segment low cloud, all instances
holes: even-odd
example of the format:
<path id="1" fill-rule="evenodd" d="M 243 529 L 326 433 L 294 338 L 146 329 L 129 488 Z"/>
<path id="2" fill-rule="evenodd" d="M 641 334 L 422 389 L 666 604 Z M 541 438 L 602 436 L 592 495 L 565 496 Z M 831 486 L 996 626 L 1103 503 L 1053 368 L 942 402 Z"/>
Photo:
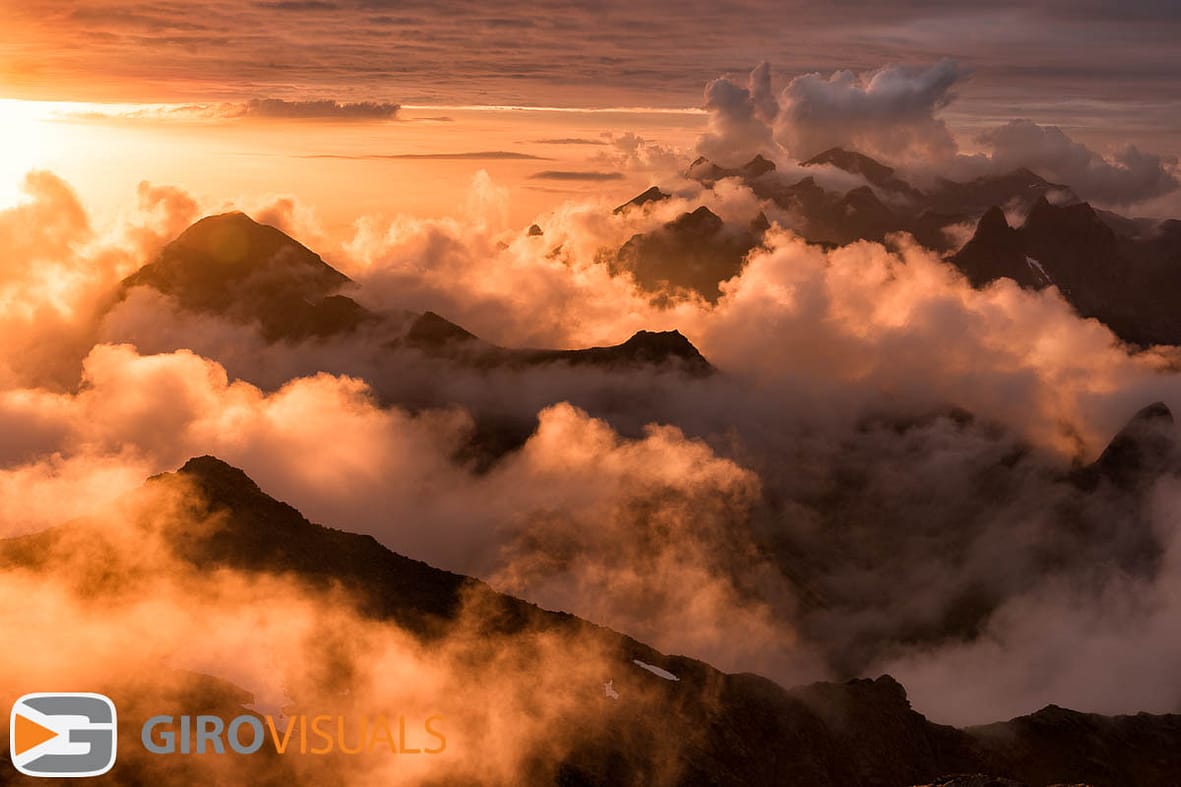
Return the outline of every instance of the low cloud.
<path id="1" fill-rule="evenodd" d="M 602 139 L 594 139 L 569 137 L 567 138 L 559 138 L 543 139 L 533 140 L 534 144 L 569 145 L 580 145 L 601 146 L 609 144 Z"/>
<path id="2" fill-rule="evenodd" d="M 545 157 L 512 151 L 475 151 L 468 152 L 424 153 L 396 154 L 370 154 L 358 155 L 336 154 L 316 154 L 301 156 L 301 158 L 352 159 L 364 160 L 369 159 L 414 160 L 449 160 L 468 161 L 491 160 L 551 160 Z"/>
<path id="3" fill-rule="evenodd" d="M 1072 139 L 1056 126 L 1039 125 L 1027 120 L 1014 120 L 980 135 L 980 141 L 991 149 L 989 160 L 995 171 L 1007 171 L 1020 167 L 1030 168 L 1049 180 L 1068 185 L 1082 198 L 1106 204 L 1126 205 L 1171 193 L 1179 187 L 1177 158 L 1146 153 L 1131 145 L 1106 156 Z"/>
<path id="4" fill-rule="evenodd" d="M 564 181 L 589 181 L 593 182 L 602 181 L 620 180 L 624 179 L 624 174 L 617 172 L 582 171 L 549 170 L 545 170 L 530 175 L 529 179 Z"/>
<path id="5" fill-rule="evenodd" d="M 400 104 L 377 102 L 359 102 L 351 103 L 332 100 L 304 100 L 294 101 L 272 98 L 255 98 L 235 107 L 229 114 L 250 118 L 298 119 L 389 120 L 395 119 L 400 109 Z"/>

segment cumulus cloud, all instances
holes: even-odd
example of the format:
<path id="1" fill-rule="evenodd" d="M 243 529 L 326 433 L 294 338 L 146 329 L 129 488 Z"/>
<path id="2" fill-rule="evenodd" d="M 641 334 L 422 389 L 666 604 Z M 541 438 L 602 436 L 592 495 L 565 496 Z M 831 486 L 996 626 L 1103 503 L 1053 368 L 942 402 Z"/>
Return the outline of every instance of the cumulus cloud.
<path id="1" fill-rule="evenodd" d="M 609 150 L 598 152 L 592 161 L 605 163 L 619 170 L 653 173 L 658 176 L 675 172 L 683 167 L 686 152 L 640 136 L 632 132 L 617 133 L 609 132 L 603 136 L 602 144 L 609 146 Z"/>
<path id="2" fill-rule="evenodd" d="M 768 153 L 776 148 L 770 124 L 775 120 L 779 110 L 770 88 L 770 67 L 764 62 L 749 75 L 746 86 L 739 85 L 727 77 L 715 79 L 706 86 L 704 107 L 710 114 L 709 130 L 699 138 L 697 146 L 701 153 L 722 166 L 734 166 L 744 163 L 758 153 Z"/>
<path id="3" fill-rule="evenodd" d="M 784 90 L 780 100 L 782 107 L 776 126 L 776 139 L 797 158 L 806 159 L 832 146 L 841 146 L 893 160 L 901 158 L 946 158 L 956 152 L 956 144 L 946 124 L 935 115 L 955 98 L 952 88 L 971 73 L 953 60 L 944 60 L 929 67 L 886 66 L 872 72 L 859 74 L 848 70 L 837 71 L 826 77 L 817 73 L 795 77 Z"/>
<path id="4" fill-rule="evenodd" d="M 707 88 L 705 106 L 710 113 L 710 129 L 698 139 L 698 151 L 724 166 L 738 166 L 758 152 L 777 161 L 786 174 L 797 160 L 804 160 L 831 147 L 846 147 L 902 167 L 923 182 L 936 175 L 967 178 L 1007 173 L 1022 166 L 1069 187 L 1082 198 L 1107 205 L 1131 205 L 1172 193 L 1178 188 L 1177 158 L 1145 152 L 1132 144 L 1105 155 L 1069 137 L 1061 128 L 1016 119 L 980 134 L 976 141 L 987 148 L 986 154 L 962 155 L 959 143 L 939 113 L 957 98 L 954 90 L 971 72 L 950 59 L 926 67 L 886 66 L 871 72 L 836 71 L 827 76 L 816 72 L 794 77 L 776 98 L 766 62 L 750 73 L 745 87 L 725 77 L 712 81 Z"/>
<path id="5" fill-rule="evenodd" d="M 1112 205 L 1125 205 L 1164 195 L 1178 189 L 1177 158 L 1146 153 L 1131 144 L 1107 157 L 1072 139 L 1058 127 L 1038 125 L 1028 120 L 1014 120 L 980 135 L 980 142 L 990 147 L 990 162 L 996 170 L 1007 171 L 1020 167 L 1030 168 L 1049 180 L 1068 185 L 1082 198 Z"/>
<path id="6" fill-rule="evenodd" d="M 949 129 L 936 114 L 956 98 L 952 88 L 970 73 L 954 61 L 944 60 L 928 67 L 886 66 L 871 72 L 836 71 L 827 76 L 815 72 L 794 77 L 777 97 L 774 91 L 770 66 L 764 62 L 754 69 L 742 86 L 726 76 L 708 83 L 704 106 L 710 114 L 710 129 L 698 139 L 698 151 L 723 166 L 735 166 L 760 153 L 778 161 L 806 159 L 831 147 L 845 147 L 898 163 L 949 159 L 959 149 Z"/>

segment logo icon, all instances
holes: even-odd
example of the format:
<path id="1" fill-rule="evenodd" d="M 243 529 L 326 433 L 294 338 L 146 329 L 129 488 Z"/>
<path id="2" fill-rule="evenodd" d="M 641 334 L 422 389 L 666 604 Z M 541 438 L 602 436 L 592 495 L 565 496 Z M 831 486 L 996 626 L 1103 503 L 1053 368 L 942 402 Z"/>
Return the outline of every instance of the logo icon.
<path id="1" fill-rule="evenodd" d="M 36 777 L 91 777 L 106 773 L 113 767 L 116 757 L 116 711 L 114 703 L 106 696 L 95 693 L 32 693 L 23 696 L 14 703 L 10 719 L 10 750 L 13 764 L 20 773 Z"/>

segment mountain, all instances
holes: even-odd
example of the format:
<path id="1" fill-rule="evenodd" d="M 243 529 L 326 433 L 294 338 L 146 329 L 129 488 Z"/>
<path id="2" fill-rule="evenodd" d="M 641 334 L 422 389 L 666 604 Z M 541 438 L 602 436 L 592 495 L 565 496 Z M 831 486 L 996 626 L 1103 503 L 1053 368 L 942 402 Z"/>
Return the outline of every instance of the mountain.
<path id="1" fill-rule="evenodd" d="M 981 219 L 970 242 L 949 258 L 978 288 L 1000 278 L 1011 278 L 1024 288 L 1039 289 L 1054 285 L 1081 316 L 1099 319 L 1122 340 L 1134 345 L 1181 344 L 1181 313 L 1176 309 L 1175 294 L 1181 291 L 1181 236 L 1170 222 L 1161 222 L 1147 232 L 1139 222 L 1121 223 L 1099 213 L 1087 203 L 1055 204 L 1040 196 L 1021 226 L 1010 227 L 999 207 L 992 207 Z"/>
<path id="2" fill-rule="evenodd" d="M 362 306 L 339 292 L 352 282 L 326 263 L 318 255 L 274 227 L 255 222 L 243 213 L 233 212 L 202 218 L 164 247 L 155 259 L 123 281 L 123 293 L 135 286 L 148 286 L 174 298 L 189 311 L 218 314 L 242 323 L 258 322 L 268 340 L 297 339 L 348 332 L 372 317 Z"/>
<path id="3" fill-rule="evenodd" d="M 896 170 L 880 163 L 866 155 L 838 147 L 833 147 L 803 162 L 803 166 L 829 165 L 853 174 L 861 175 L 869 184 L 917 202 L 923 198 L 922 193 L 896 175 Z"/>
<path id="4" fill-rule="evenodd" d="M 699 157 L 691 163 L 686 173 L 689 178 L 711 185 L 718 180 L 726 178 L 739 178 L 745 181 L 752 181 L 777 170 L 776 165 L 760 154 L 741 166 L 733 168 L 722 167 L 704 157 Z"/>
<path id="5" fill-rule="evenodd" d="M 838 245 L 864 240 L 881 241 L 892 232 L 909 232 L 925 245 L 937 249 L 947 248 L 951 240 L 944 229 L 966 219 L 961 213 L 948 210 L 940 200 L 933 200 L 898 177 L 893 169 L 861 154 L 834 147 L 803 163 L 805 167 L 830 165 L 865 178 L 869 184 L 845 192 L 833 191 L 820 186 L 813 176 L 794 179 L 778 171 L 773 163 L 759 156 L 740 168 L 725 169 L 701 157 L 688 169 L 688 176 L 710 187 L 721 178 L 738 178 L 758 196 L 793 214 L 799 223 L 793 227 L 810 242 Z"/>
<path id="6" fill-rule="evenodd" d="M 460 625 L 461 610 L 473 615 L 482 641 L 501 643 L 493 655 L 474 648 L 462 661 L 477 675 L 491 657 L 498 666 L 529 662 L 531 643 L 541 636 L 561 632 L 574 657 L 599 650 L 616 695 L 612 697 L 597 680 L 571 677 L 562 690 L 570 695 L 563 711 L 546 723 L 569 737 L 570 748 L 541 747 L 527 753 L 528 783 L 574 785 L 798 785 L 810 787 L 869 787 L 948 782 L 942 774 L 981 772 L 1040 786 L 1053 781 L 1148 787 L 1171 785 L 1181 763 L 1181 716 L 1103 717 L 1050 707 L 1012 721 L 962 730 L 932 723 L 910 707 L 904 688 L 888 676 L 786 689 L 753 674 L 726 674 L 691 658 L 668 656 L 622 635 L 567 614 L 548 611 L 497 592 L 477 580 L 443 571 L 388 551 L 371 537 L 342 532 L 308 522 L 293 508 L 268 496 L 241 471 L 211 456 L 189 460 L 177 473 L 152 477 L 140 495 L 173 483 L 192 490 L 185 505 L 215 528 L 167 523 L 160 531 L 168 554 L 147 550 L 135 554 L 134 573 L 120 573 L 118 557 L 130 548 L 102 525 L 84 520 L 0 543 L 0 572 L 53 572 L 58 565 L 71 565 L 70 589 L 92 605 L 125 598 L 124 583 L 145 582 L 157 560 L 171 573 L 174 559 L 201 575 L 232 571 L 248 576 L 283 575 L 353 607 L 357 615 L 410 632 L 428 652 Z M 112 677 L 109 685 L 88 687 L 111 694 L 118 704 L 125 741 L 116 770 L 99 783 L 158 784 L 184 769 L 194 782 L 210 780 L 210 761 L 137 756 L 139 724 L 161 708 L 216 709 L 227 716 L 250 712 L 251 693 L 217 677 L 190 675 L 182 682 L 184 697 L 153 687 L 162 670 Z M 279 757 L 251 758 L 249 780 L 255 784 L 350 783 L 350 758 L 328 758 L 310 783 Z M 530 676 L 499 669 L 502 691 Z M 322 635 L 329 636 L 334 622 L 325 619 Z M 6 769 L 0 783 L 17 783 Z M 435 777 L 449 784 L 446 770 Z"/>
<path id="7" fill-rule="evenodd" d="M 453 359 L 478 368 L 522 368 L 556 364 L 572 367 L 586 366 L 615 370 L 652 368 L 681 372 L 691 376 L 708 376 L 716 371 L 689 340 L 677 331 L 655 332 L 640 330 L 622 344 L 569 350 L 503 348 L 487 342 L 435 313 L 428 311 L 413 319 L 404 335 L 390 344 L 392 348 L 410 348 L 432 357 Z"/>
<path id="8" fill-rule="evenodd" d="M 1070 204 L 1079 202 L 1078 198 L 1068 186 L 1049 182 L 1027 168 L 1019 168 L 1011 172 L 995 175 L 983 176 L 967 182 L 958 182 L 941 178 L 937 180 L 936 186 L 927 193 L 927 199 L 932 207 L 942 211 L 977 216 L 990 207 L 999 205 L 1027 211 L 1037 201 L 1053 197 L 1057 204 Z"/>
<path id="9" fill-rule="evenodd" d="M 619 214 L 632 207 L 639 207 L 652 202 L 659 202 L 669 199 L 671 195 L 663 191 L 658 186 L 652 186 L 632 199 L 620 205 L 613 210 L 613 214 Z"/>
<path id="10" fill-rule="evenodd" d="M 867 184 L 841 192 L 822 187 L 815 177 L 792 178 L 778 171 L 774 163 L 760 156 L 737 168 L 724 168 L 702 157 L 694 161 L 685 174 L 708 188 L 726 177 L 740 180 L 760 198 L 791 214 L 792 228 L 810 242 L 832 247 L 864 240 L 883 242 L 891 233 L 908 232 L 923 246 L 946 254 L 977 288 L 1004 277 L 1033 290 L 1055 285 L 1081 316 L 1097 318 L 1130 345 L 1181 345 L 1181 314 L 1172 297 L 1181 290 L 1181 222 L 1130 218 L 1083 203 L 1068 185 L 1051 182 L 1026 168 L 961 182 L 942 178 L 922 190 L 903 180 L 894 169 L 858 152 L 833 147 L 802 163 L 803 167 L 831 166 L 863 178 Z M 712 302 L 720 296 L 719 284 L 740 272 L 744 255 L 760 242 L 765 225 L 729 226 L 703 206 L 652 232 L 636 235 L 620 249 L 613 266 L 631 271 L 642 288 L 662 296 L 693 290 Z M 972 239 L 957 251 L 954 246 L 959 227 L 973 222 L 977 225 Z M 1027 214 L 1021 226 L 1010 227 L 1004 211 Z M 651 199 L 654 187 L 618 209 Z"/>
<path id="11" fill-rule="evenodd" d="M 759 243 L 766 226 L 766 216 L 756 217 L 748 227 L 736 228 L 726 226 L 722 219 L 704 205 L 691 212 L 686 212 L 654 231 L 633 235 L 619 250 L 611 266 L 616 272 L 629 271 L 640 287 L 655 294 L 668 295 L 686 291 L 694 292 L 711 302 L 716 302 L 721 295 L 719 284 L 739 274 L 742 268 L 746 254 Z"/>
<path id="12" fill-rule="evenodd" d="M 1058 582 L 1099 595 L 1110 583 L 1158 581 L 1166 546 L 1155 523 L 1153 488 L 1162 480 L 1181 478 L 1181 452 L 1169 409 L 1158 402 L 1133 415 L 1092 463 L 1076 469 L 1053 472 L 1027 461 L 1027 445 L 999 438 L 990 461 L 973 468 L 970 483 L 954 492 L 924 488 L 910 499 L 899 501 L 895 486 L 876 491 L 877 478 L 856 457 L 831 464 L 826 485 L 795 500 L 816 513 L 816 533 L 768 534 L 759 545 L 800 591 L 801 605 L 794 625 L 811 641 L 824 642 L 825 657 L 841 675 L 859 675 L 901 642 L 910 648 L 971 642 L 987 630 L 998 609 L 1017 602 L 1038 588 Z M 884 433 L 904 444 L 918 444 L 933 434 L 956 434 L 956 440 L 988 440 L 991 427 L 961 409 L 905 419 L 886 416 L 867 420 L 857 426 L 867 443 L 879 447 Z M 1036 527 L 1037 537 L 1009 554 L 1004 572 L 991 562 L 960 562 L 984 539 L 997 539 L 1000 532 L 1025 540 L 1029 527 Z M 926 580 L 915 579 L 917 566 L 946 565 L 954 574 L 936 599 L 926 595 Z M 998 529 L 996 511 L 1027 511 L 1033 506 L 1037 520 L 1018 519 Z M 874 578 L 872 582 L 849 582 L 849 565 Z M 1038 476 L 1037 497 L 1029 497 L 1031 472 Z M 909 454 L 896 455 L 901 464 Z"/>
<path id="13" fill-rule="evenodd" d="M 157 258 L 123 281 L 123 295 L 135 287 L 149 287 L 175 299 L 184 310 L 217 315 L 243 324 L 258 323 L 268 341 L 299 342 L 313 337 L 363 342 L 369 339 L 353 335 L 362 325 L 395 337 L 384 344 L 387 350 L 409 349 L 486 369 L 499 367 L 524 368 L 544 365 L 591 366 L 619 370 L 653 367 L 678 370 L 694 376 L 708 375 L 715 370 L 687 339 L 675 331 L 662 333 L 639 331 L 620 345 L 568 350 L 503 348 L 490 344 L 434 312 L 379 314 L 338 293 L 341 288 L 357 286 L 307 248 L 274 227 L 255 222 L 241 212 L 204 217 L 163 248 Z M 701 237 L 720 229 L 721 220 L 704 209 L 675 223 L 675 232 Z M 635 204 L 663 197 L 649 195 Z"/>

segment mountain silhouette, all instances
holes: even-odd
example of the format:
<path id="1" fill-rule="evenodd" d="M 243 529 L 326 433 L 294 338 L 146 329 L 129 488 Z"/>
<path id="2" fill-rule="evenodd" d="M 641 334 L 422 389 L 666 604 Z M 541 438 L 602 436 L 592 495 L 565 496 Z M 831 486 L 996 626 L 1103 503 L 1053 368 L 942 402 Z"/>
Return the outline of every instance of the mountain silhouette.
<path id="1" fill-rule="evenodd" d="M 904 688 L 889 676 L 784 689 L 771 681 L 749 674 L 728 675 L 692 658 L 666 656 L 628 637 L 560 612 L 551 612 L 495 591 L 477 580 L 441 570 L 391 552 L 369 536 L 346 533 L 309 522 L 293 508 L 266 495 L 244 472 L 210 456 L 191 459 L 176 473 L 152 477 L 144 487 L 181 482 L 194 491 L 188 504 L 198 514 L 216 517 L 217 528 L 174 526 L 162 531 L 173 556 L 205 575 L 229 569 L 250 574 L 279 574 L 298 579 L 316 593 L 343 588 L 358 614 L 410 631 L 427 648 L 446 636 L 463 607 L 477 611 L 479 630 L 511 647 L 543 632 L 564 632 L 598 642 L 606 656 L 614 698 L 599 685 L 572 681 L 567 690 L 586 699 L 552 722 L 580 730 L 568 752 L 537 752 L 529 782 L 592 785 L 651 783 L 658 775 L 678 774 L 674 784 L 860 786 L 933 783 L 947 773 L 984 773 L 1028 783 L 1083 782 L 1099 785 L 1168 785 L 1181 765 L 1181 717 L 1147 715 L 1104 717 L 1050 707 L 1012 721 L 962 730 L 931 723 L 911 707 Z M 123 580 L 105 562 L 113 549 L 102 526 L 83 520 L 36 534 L 0 541 L 0 571 L 48 572 L 58 565 L 71 564 L 77 591 L 94 604 L 110 593 L 118 597 Z M 216 678 L 194 676 L 186 682 L 190 706 L 222 708 L 227 716 L 242 713 L 250 693 Z M 160 708 L 146 676 L 124 676 L 103 687 L 117 697 L 125 723 Z M 252 783 L 298 783 L 278 757 L 252 760 Z M 160 779 L 165 758 L 134 758 L 115 772 L 142 784 Z M 152 552 L 139 556 L 138 572 L 151 571 Z M 0 784 L 14 778 L 5 770 Z"/>
<path id="2" fill-rule="evenodd" d="M 842 192 L 824 188 L 813 176 L 789 177 L 760 155 L 740 168 L 723 168 L 703 157 L 694 161 L 685 174 L 708 188 L 726 178 L 737 179 L 757 195 L 793 216 L 792 228 L 809 242 L 829 247 L 865 240 L 883 242 L 891 233 L 910 233 L 924 247 L 943 253 L 979 288 L 1004 277 L 1032 290 L 1055 285 L 1080 316 L 1097 318 L 1125 342 L 1135 345 L 1181 345 L 1181 312 L 1176 309 L 1172 295 L 1181 291 L 1181 221 L 1136 219 L 1097 209 L 1079 199 L 1069 185 L 1051 182 L 1026 167 L 962 182 L 940 177 L 922 190 L 903 180 L 894 169 L 860 153 L 837 146 L 801 163 L 805 167 L 831 166 L 865 179 L 866 184 Z M 618 251 L 613 268 L 632 272 L 641 287 L 663 298 L 688 290 L 716 303 L 720 283 L 740 272 L 744 255 L 760 243 L 766 222 L 729 226 L 703 206 L 656 230 L 635 235 Z M 967 244 L 956 250 L 959 227 L 975 223 L 976 230 Z M 652 199 L 654 186 L 617 210 Z M 1005 211 L 1027 216 L 1019 226 L 1010 227 Z"/>
<path id="3" fill-rule="evenodd" d="M 991 207 L 981 219 L 971 240 L 949 260 L 967 275 L 973 285 L 979 287 L 1001 278 L 1009 278 L 1026 288 L 1039 290 L 1053 285 L 1082 317 L 1093 317 L 1106 324 L 1121 340 L 1136 345 L 1181 344 L 1181 313 L 1176 309 L 1173 295 L 1181 290 L 1181 233 L 1174 232 L 1170 221 L 1144 233 L 1136 222 L 1112 220 L 1113 214 L 1101 214 L 1086 203 L 1053 204 L 1043 197 L 1038 199 L 1021 225 L 1011 228 L 999 207 Z"/>
<path id="4" fill-rule="evenodd" d="M 361 325 L 398 336 L 386 344 L 387 349 L 409 349 L 481 368 L 523 368 L 554 364 L 621 370 L 648 367 L 673 368 L 698 377 L 715 371 L 707 361 L 681 333 L 639 331 L 622 344 L 578 349 L 509 349 L 490 344 L 433 311 L 384 314 L 371 311 L 338 291 L 356 285 L 310 250 L 274 227 L 257 223 L 241 212 L 235 212 L 202 218 L 165 247 L 155 259 L 123 281 L 123 294 L 134 287 L 147 286 L 175 299 L 180 307 L 194 312 L 215 314 L 245 324 L 258 323 L 267 340 L 297 342 L 311 338 L 368 341 L 368 337 L 353 337 Z M 677 225 L 678 230 L 701 236 L 717 229 L 722 221 L 704 208 Z"/>
<path id="5" fill-rule="evenodd" d="M 372 316 L 351 298 L 338 293 L 352 282 L 310 250 L 274 227 L 257 223 L 243 213 L 233 212 L 202 218 L 162 249 L 155 259 L 123 281 L 124 292 L 135 286 L 148 286 L 176 299 L 181 307 L 191 311 L 221 315 L 243 323 L 257 322 L 268 340 L 296 340 L 351 331 Z"/>
<path id="6" fill-rule="evenodd" d="M 694 292 L 715 303 L 721 296 L 719 284 L 741 273 L 745 255 L 759 243 L 766 226 L 766 217 L 756 217 L 747 228 L 727 228 L 722 219 L 706 207 L 702 206 L 691 212 L 686 212 L 654 231 L 634 235 L 620 248 L 613 262 L 615 272 L 629 272 L 641 288 L 653 293 L 668 295 L 680 292 Z"/>
<path id="7" fill-rule="evenodd" d="M 396 348 L 409 348 L 433 357 L 455 360 L 467 366 L 482 368 L 522 368 L 556 365 L 571 367 L 596 367 L 608 370 L 645 369 L 678 371 L 694 377 L 708 376 L 716 371 L 691 342 L 677 331 L 654 332 L 640 330 L 622 344 L 568 350 L 503 348 L 483 340 L 465 329 L 428 310 L 413 319 L 404 335 L 389 346 Z"/>

